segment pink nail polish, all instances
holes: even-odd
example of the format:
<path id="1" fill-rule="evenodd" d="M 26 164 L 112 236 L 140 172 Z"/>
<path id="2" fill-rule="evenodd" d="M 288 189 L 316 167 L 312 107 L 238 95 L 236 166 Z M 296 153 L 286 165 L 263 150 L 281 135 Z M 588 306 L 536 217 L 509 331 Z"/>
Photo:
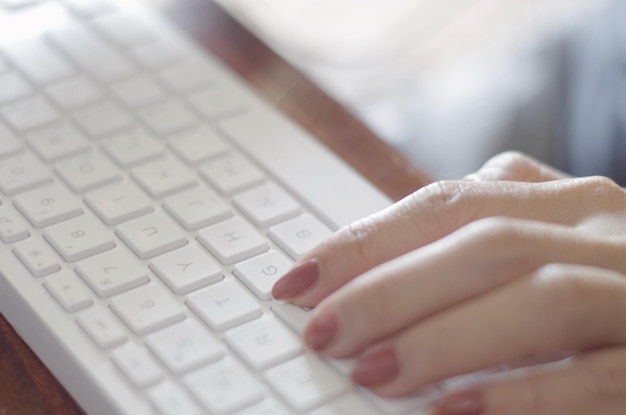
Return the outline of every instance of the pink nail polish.
<path id="1" fill-rule="evenodd" d="M 291 299 L 299 295 L 312 286 L 319 280 L 319 269 L 317 259 L 311 259 L 295 267 L 279 280 L 273 287 L 273 297 L 280 300 L 285 299 Z"/>
<path id="2" fill-rule="evenodd" d="M 387 347 L 370 353 L 366 353 L 358 362 L 351 375 L 353 381 L 362 386 L 367 387 L 375 387 L 383 385 L 391 381 L 397 377 L 399 373 L 399 367 L 396 352 L 392 347 Z"/>
<path id="3" fill-rule="evenodd" d="M 478 390 L 473 390 L 459 393 L 445 398 L 437 404 L 429 414 L 436 415 L 481 415 L 485 413 L 485 406 L 483 396 Z"/>
<path id="4" fill-rule="evenodd" d="M 313 349 L 320 351 L 328 347 L 337 336 L 339 329 L 339 324 L 337 316 L 332 307 L 326 307 L 319 316 L 312 320 L 306 330 L 304 337 L 306 344 Z"/>

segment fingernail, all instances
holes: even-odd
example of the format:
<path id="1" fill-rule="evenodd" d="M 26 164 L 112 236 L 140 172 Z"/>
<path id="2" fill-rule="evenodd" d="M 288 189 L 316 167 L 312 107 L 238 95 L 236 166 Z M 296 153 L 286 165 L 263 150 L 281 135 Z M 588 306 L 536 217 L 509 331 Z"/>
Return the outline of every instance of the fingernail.
<path id="1" fill-rule="evenodd" d="M 362 386 L 367 387 L 376 387 L 388 383 L 397 377 L 399 373 L 399 367 L 396 352 L 392 347 L 387 347 L 365 355 L 358 361 L 351 375 L 353 381 Z"/>
<path id="2" fill-rule="evenodd" d="M 469 391 L 449 396 L 438 402 L 429 414 L 430 415 L 482 415 L 485 411 L 485 406 L 482 394 L 478 391 Z"/>
<path id="3" fill-rule="evenodd" d="M 281 300 L 294 298 L 315 284 L 319 278 L 319 267 L 316 259 L 311 259 L 295 267 L 276 282 L 273 288 L 272 293 L 275 299 Z"/>
<path id="4" fill-rule="evenodd" d="M 311 321 L 306 330 L 304 338 L 307 345 L 313 349 L 319 351 L 327 348 L 330 344 L 337 336 L 339 328 L 339 323 L 335 311 L 330 307 L 326 307 L 316 318 Z"/>

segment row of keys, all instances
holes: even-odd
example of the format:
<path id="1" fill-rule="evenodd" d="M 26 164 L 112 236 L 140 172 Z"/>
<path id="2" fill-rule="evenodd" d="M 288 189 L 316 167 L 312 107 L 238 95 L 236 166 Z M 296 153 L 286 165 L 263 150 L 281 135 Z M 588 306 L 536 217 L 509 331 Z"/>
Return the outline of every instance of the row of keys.
<path id="1" fill-rule="evenodd" d="M 77 265 L 77 271 L 101 297 L 107 297 L 129 289 L 146 282 L 147 277 L 138 266 L 135 259 L 116 250 L 108 251 L 116 246 L 112 236 L 104 226 L 90 216 L 81 216 L 47 228 L 43 235 L 54 251 L 40 238 L 31 238 L 16 245 L 15 253 L 34 276 L 41 277 L 60 270 L 60 261 L 54 250 L 68 262 L 75 262 L 90 257 L 94 257 Z M 184 250 L 174 251 L 188 244 L 186 235 L 173 220 L 161 213 L 141 217 L 118 226 L 116 233 L 132 250 L 139 258 L 148 259 L 173 251 L 172 257 L 156 258 L 150 266 L 175 293 L 189 292 L 220 279 L 219 267 L 202 251 L 193 245 Z M 257 257 L 250 262 L 240 264 L 235 267 L 234 273 L 261 299 L 269 298 L 272 284 L 292 265 L 289 260 L 275 251 L 258 257 L 269 249 L 269 244 L 261 234 L 240 218 L 233 218 L 201 230 L 198 234 L 198 241 L 224 264 L 238 263 L 252 257 Z M 270 229 L 270 236 L 295 259 L 329 235 L 331 231 L 310 215 L 304 215 Z M 4 239 L 13 240 L 28 237 L 28 232 L 21 220 L 8 206 L 2 206 L 0 212 L 0 233 Z M 182 270 L 188 273 L 183 277 L 179 276 L 181 269 L 171 267 L 169 260 L 179 261 L 177 266 L 186 265 Z M 300 239 L 304 233 L 306 240 Z"/>
<path id="2" fill-rule="evenodd" d="M 121 172 L 114 164 L 100 153 L 94 152 L 67 159 L 57 164 L 54 171 L 77 193 L 83 193 L 122 180 Z M 195 174 L 174 158 L 169 157 L 164 159 L 141 165 L 131 171 L 132 178 L 153 197 L 159 199 L 197 185 Z M 231 194 L 254 185 L 263 181 L 264 177 L 261 171 L 241 156 L 232 154 L 221 157 L 204 165 L 201 172 L 206 179 L 223 193 Z M 15 195 L 51 182 L 52 178 L 49 169 L 28 152 L 17 157 L 0 159 L 0 190 L 7 195 Z M 103 145 L 106 151 L 114 155 L 114 159 L 122 163 L 131 164 L 161 155 L 160 151 L 154 146 L 154 151 L 148 146 L 139 148 L 141 136 L 135 136 L 138 151 L 133 152 L 133 142 L 126 135 L 112 138 Z M 53 134 L 62 134 L 68 131 L 66 145 L 47 153 L 50 158 L 71 152 L 82 150 L 81 139 L 71 133 L 72 129 L 62 129 Z M 38 151 L 45 147 L 50 148 L 55 145 L 54 135 L 38 140 L 44 135 L 35 135 L 30 137 Z M 7 152 L 20 149 L 19 145 L 12 145 L 9 140 L 5 147 Z"/>
<path id="3" fill-rule="evenodd" d="M 132 343 L 115 350 L 112 355 L 114 361 L 137 387 L 151 386 L 161 381 L 164 374 L 154 355 L 171 371 L 178 374 L 193 372 L 183 378 L 185 385 L 202 405 L 213 413 L 230 413 L 253 404 L 266 394 L 265 387 L 250 375 L 245 369 L 232 359 L 225 356 L 227 351 L 206 329 L 194 320 L 187 320 L 146 336 L 146 344 L 152 353 Z M 298 411 L 310 410 L 344 392 L 348 381 L 315 356 L 306 355 L 298 357 L 302 351 L 300 340 L 270 315 L 228 331 L 225 336 L 227 343 L 249 364 L 258 370 L 267 370 L 265 377 L 271 387 Z M 167 381 L 149 391 L 150 398 L 156 406 L 168 413 L 178 413 L 182 408 L 198 411 L 196 404 L 190 399 L 185 390 Z M 360 398 L 351 395 L 332 404 L 338 408 L 363 408 L 366 414 L 373 413 Z M 284 411 L 282 406 L 272 401 L 265 401 L 258 408 L 278 408 Z M 79 319 L 81 326 L 85 324 L 84 319 Z M 325 414 L 320 408 L 318 414 Z"/>
<path id="4" fill-rule="evenodd" d="M 206 410 L 216 414 L 225 414 L 251 406 L 260 401 L 267 393 L 264 385 L 233 359 L 226 358 L 188 375 L 183 378 L 185 385 Z M 346 379 L 335 372 L 317 357 L 306 355 L 289 361 L 267 371 L 265 377 L 271 387 L 297 411 L 308 411 L 343 393 L 347 388 L 348 384 Z M 249 413 L 268 413 L 254 411 L 277 410 L 271 414 L 286 413 L 280 404 L 273 401 L 267 401 L 251 408 Z M 182 407 L 192 407 L 181 389 L 174 393 Z M 173 391 L 164 390 L 160 386 L 161 391 L 174 395 Z M 153 402 L 160 400 L 151 394 Z"/>
<path id="5" fill-rule="evenodd" d="M 170 381 L 162 381 L 164 374 L 159 364 L 147 350 L 131 344 L 113 352 L 114 361 L 138 387 L 157 385 L 148 389 L 148 396 L 157 409 L 164 414 L 201 414 L 205 409 L 217 414 L 224 414 L 239 410 L 242 415 L 278 415 L 291 413 L 281 404 L 271 398 L 264 398 L 267 394 L 265 387 L 233 359 L 225 356 L 225 350 L 203 327 L 193 320 L 185 321 L 148 336 L 146 343 L 149 348 L 168 369 L 177 374 L 195 371 L 183 377 L 184 388 Z M 309 411 L 318 407 L 311 413 L 317 415 L 329 415 L 339 413 L 354 413 L 369 415 L 378 413 L 374 406 L 356 394 L 349 394 L 335 400 L 334 398 L 344 393 L 348 386 L 347 380 L 314 355 L 304 355 L 296 358 L 285 356 L 281 363 L 267 371 L 264 376 L 272 389 L 297 411 Z M 423 405 L 425 401 L 413 398 L 394 401 L 385 400 L 369 395 L 388 414 L 400 414 Z M 263 332 L 260 338 L 255 330 L 241 330 L 246 341 L 266 338 Z M 275 321 L 268 315 L 267 322 Z M 188 390 L 196 399 L 191 399 Z M 268 344 L 261 340 L 260 345 Z M 260 344 L 255 340 L 251 343 Z"/>
<path id="6" fill-rule="evenodd" d="M 133 126 L 134 120 L 125 110 L 109 100 L 95 102 L 103 96 L 96 86 L 91 86 L 83 77 L 48 87 L 47 91 L 54 101 L 64 108 L 77 109 L 71 117 L 92 137 L 99 138 Z M 167 136 L 191 127 L 198 122 L 197 116 L 183 104 L 177 101 L 165 101 L 158 103 L 165 96 L 156 85 L 143 78 L 138 80 L 115 86 L 113 92 L 121 101 L 130 106 L 137 106 L 154 102 L 154 105 L 140 110 L 138 116 L 151 131 L 160 136 Z M 0 112 L 14 129 L 24 132 L 61 120 L 62 116 L 48 100 L 41 96 L 32 96 L 33 88 L 16 73 L 0 74 L 0 104 L 5 104 L 0 108 Z M 197 103 L 195 110 L 203 108 Z M 73 94 L 76 89 L 80 90 L 80 94 Z M 91 106 L 81 107 L 89 103 Z"/>
<path id="7" fill-rule="evenodd" d="M 65 81 L 45 87 L 45 91 L 61 108 L 77 110 L 73 113 L 73 118 L 91 137 L 101 137 L 132 126 L 134 121 L 126 111 L 111 101 L 96 102 L 104 96 L 98 87 L 81 77 L 64 80 Z M 199 119 L 187 105 L 177 101 L 162 101 L 167 95 L 159 85 L 147 78 L 139 78 L 135 80 L 127 80 L 112 87 L 113 95 L 125 105 L 134 108 L 150 104 L 153 106 L 140 110 L 138 115 L 145 125 L 158 135 L 165 136 L 192 126 Z M 59 120 L 63 117 L 54 106 L 43 96 L 33 95 L 36 89 L 17 72 L 8 72 L 0 75 L 0 105 L 0 112 L 13 128 L 21 132 L 25 132 Z M 209 72 L 206 65 L 188 63 L 166 70 L 162 75 L 164 83 L 173 85 L 176 89 L 189 87 L 186 83 L 182 85 L 177 77 L 180 73 L 191 72 L 193 77 L 184 82 L 196 80 L 202 84 L 197 74 Z M 206 116 L 205 102 L 196 100 L 188 103 L 194 110 Z M 214 102 L 212 114 L 229 111 Z M 119 70 L 111 67 L 94 65 L 101 70 Z M 234 94 L 230 101 L 238 101 Z M 213 93 L 207 90 L 206 94 Z M 230 104 L 229 108 L 236 104 Z"/>
<path id="8" fill-rule="evenodd" d="M 64 158 L 89 150 L 90 146 L 85 135 L 69 122 L 63 121 L 26 134 L 29 143 L 41 158 L 48 162 L 56 162 Z M 132 127 L 123 130 L 102 141 L 102 147 L 109 156 L 121 167 L 128 168 L 163 155 L 163 148 L 148 132 L 139 127 Z M 212 129 L 200 123 L 179 133 L 173 135 L 169 142 L 170 148 L 188 164 L 196 165 L 227 153 L 229 148 L 224 139 Z M 8 157 L 22 150 L 23 145 L 8 129 L 0 124 L 0 158 Z M 112 126 L 103 126 L 100 119 L 98 126 L 90 125 L 89 129 L 98 130 L 117 130 Z M 84 123 L 89 122 L 89 111 L 85 111 L 81 119 Z M 124 122 L 120 128 L 128 125 Z"/>

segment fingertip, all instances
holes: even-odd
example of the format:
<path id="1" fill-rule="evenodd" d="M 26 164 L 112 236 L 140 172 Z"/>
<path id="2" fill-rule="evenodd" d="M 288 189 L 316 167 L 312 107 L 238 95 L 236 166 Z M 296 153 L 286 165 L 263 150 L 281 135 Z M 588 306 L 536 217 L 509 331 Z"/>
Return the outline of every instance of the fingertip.
<path id="1" fill-rule="evenodd" d="M 391 382 L 397 378 L 400 372 L 399 361 L 395 349 L 391 346 L 386 346 L 370 352 L 366 352 L 358 361 L 353 370 L 351 376 L 352 380 L 359 385 L 368 388 L 379 388 Z"/>
<path id="2" fill-rule="evenodd" d="M 286 274 L 276 282 L 272 290 L 272 293 L 275 299 L 280 300 L 293 301 L 309 290 L 319 282 L 319 266 L 316 257 L 297 264 Z"/>
<path id="3" fill-rule="evenodd" d="M 429 410 L 428 415 L 483 415 L 486 411 L 486 407 L 483 394 L 480 390 L 468 390 L 445 397 L 438 402 Z"/>
<path id="4" fill-rule="evenodd" d="M 339 333 L 339 320 L 335 311 L 332 306 L 327 306 L 317 315 L 313 318 L 305 330 L 304 337 L 305 344 L 312 349 L 318 351 L 323 351 L 329 347 L 337 338 Z"/>

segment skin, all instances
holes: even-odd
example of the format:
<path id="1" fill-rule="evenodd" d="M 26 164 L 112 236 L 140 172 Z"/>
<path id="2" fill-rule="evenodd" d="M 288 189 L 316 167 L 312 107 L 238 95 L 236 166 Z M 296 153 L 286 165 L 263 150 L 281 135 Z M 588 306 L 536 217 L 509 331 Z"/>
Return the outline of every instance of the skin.
<path id="1" fill-rule="evenodd" d="M 504 153 L 487 162 L 479 171 L 463 180 L 433 183 L 378 214 L 344 228 L 300 260 L 296 266 L 315 260 L 320 277 L 312 286 L 287 300 L 302 306 L 315 307 L 314 317 L 305 333 L 305 342 L 331 357 L 357 356 L 362 365 L 378 353 L 394 357 L 398 372 L 367 385 L 382 396 L 401 396 L 451 377 L 534 358 L 567 354 L 574 357 L 553 370 L 494 381 L 445 399 L 433 413 L 445 414 L 445 407 L 466 402 L 465 412 L 448 412 L 457 414 L 514 415 L 620 415 L 626 413 L 626 191 L 605 177 L 572 178 L 520 153 Z M 320 327 L 328 327 L 331 320 L 337 328 L 332 337 L 320 343 Z"/>

